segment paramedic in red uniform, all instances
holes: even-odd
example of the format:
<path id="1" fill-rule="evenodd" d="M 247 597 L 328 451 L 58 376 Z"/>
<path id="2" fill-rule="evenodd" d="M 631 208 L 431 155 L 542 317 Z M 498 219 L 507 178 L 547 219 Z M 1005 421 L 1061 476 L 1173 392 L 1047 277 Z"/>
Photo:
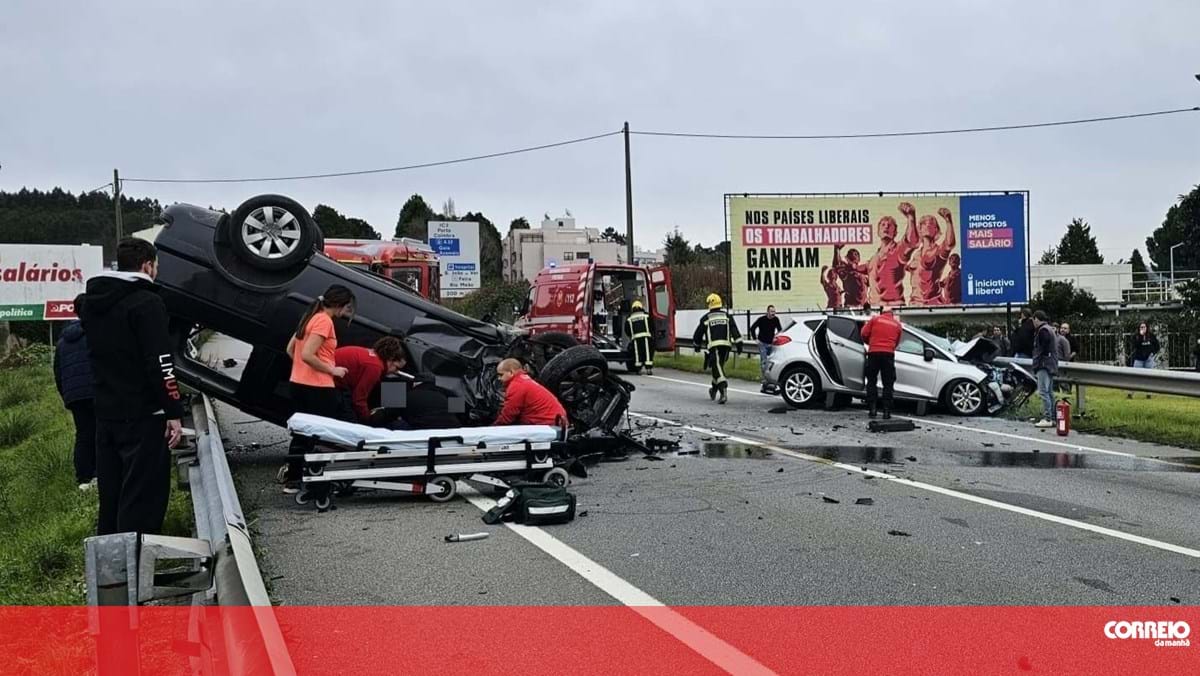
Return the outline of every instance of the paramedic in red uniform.
<path id="1" fill-rule="evenodd" d="M 883 418 L 890 419 L 893 399 L 893 389 L 896 376 L 895 365 L 895 351 L 902 334 L 901 324 L 894 316 L 890 307 L 883 306 L 881 313 L 868 320 L 861 329 L 861 337 L 868 345 L 865 369 L 866 392 L 870 418 L 876 417 L 877 407 L 876 377 L 882 374 L 883 386 Z"/>
<path id="2" fill-rule="evenodd" d="M 921 241 L 912 270 L 910 304 L 915 305 L 937 305 L 942 303 L 942 276 L 949 258 L 955 247 L 956 240 L 952 215 L 948 208 L 943 207 L 937 212 L 946 222 L 947 229 L 944 237 L 939 240 L 941 227 L 936 218 L 930 215 L 922 216 L 918 230 Z"/>
<path id="3" fill-rule="evenodd" d="M 349 403 L 358 422 L 367 424 L 371 417 L 371 411 L 368 403 L 373 392 L 379 385 L 384 375 L 398 373 L 407 363 L 403 345 L 397 337 L 388 336 L 379 339 L 372 348 L 357 346 L 338 347 L 334 353 L 335 364 L 346 369 L 346 375 L 335 379 L 336 385 L 344 394 L 349 393 Z"/>
<path id="4" fill-rule="evenodd" d="M 566 425 L 567 415 L 562 405 L 551 392 L 531 378 L 518 360 L 510 358 L 501 361 L 497 366 L 497 374 L 505 389 L 504 404 L 493 425 L 548 425 L 562 427 Z"/>
<path id="5" fill-rule="evenodd" d="M 903 240 L 897 242 L 898 227 L 894 218 L 887 216 L 880 219 L 877 228 L 881 243 L 879 248 L 868 264 L 871 284 L 870 301 L 874 304 L 904 305 L 903 280 L 909 260 L 918 243 L 917 239 L 915 209 L 912 204 L 903 201 L 898 208 L 908 221 L 906 232 Z"/>

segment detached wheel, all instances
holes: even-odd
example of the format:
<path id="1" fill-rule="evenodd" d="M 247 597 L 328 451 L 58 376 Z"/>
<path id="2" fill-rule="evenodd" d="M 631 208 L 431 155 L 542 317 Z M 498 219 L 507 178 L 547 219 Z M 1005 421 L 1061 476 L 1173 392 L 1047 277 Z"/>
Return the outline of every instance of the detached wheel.
<path id="1" fill-rule="evenodd" d="M 944 396 L 944 404 L 955 414 L 961 416 L 976 416 L 985 408 L 986 396 L 979 384 L 964 379 L 960 379 L 951 382 L 946 388 Z"/>
<path id="2" fill-rule="evenodd" d="M 426 484 L 426 493 L 430 500 L 436 502 L 446 502 L 454 498 L 456 494 L 456 483 L 452 478 L 443 476 L 438 476 L 429 480 Z M 436 487 L 441 492 L 433 493 L 428 492 L 428 487 Z"/>
<path id="3" fill-rule="evenodd" d="M 801 408 L 809 406 L 819 398 L 822 390 L 819 378 L 814 370 L 804 364 L 788 368 L 779 382 L 780 395 L 787 404 L 794 408 Z"/>
<path id="4" fill-rule="evenodd" d="M 234 211 L 227 226 L 230 243 L 235 254 L 241 259 L 259 269 L 270 271 L 278 271 L 290 268 L 306 261 L 323 240 L 318 227 L 304 207 L 292 199 L 277 195 L 261 195 L 247 200 Z"/>

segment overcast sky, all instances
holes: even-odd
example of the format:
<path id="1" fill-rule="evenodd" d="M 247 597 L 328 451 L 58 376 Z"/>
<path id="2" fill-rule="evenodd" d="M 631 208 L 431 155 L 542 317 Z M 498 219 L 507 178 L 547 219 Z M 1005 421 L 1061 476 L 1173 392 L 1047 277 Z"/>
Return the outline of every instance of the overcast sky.
<path id="1" fill-rule="evenodd" d="M 60 186 L 76 192 L 107 183 L 115 166 L 128 178 L 216 178 L 319 173 L 420 163 L 539 144 L 616 130 L 628 119 L 633 129 L 739 133 L 835 133 L 924 129 L 1057 120 L 1200 105 L 1199 1 L 891 2 L 349 2 L 72 2 L 5 0 L 0 34 L 0 190 Z M 1200 181 L 1200 112 L 1098 125 L 946 137 L 842 141 L 726 141 L 633 137 L 635 240 L 656 246 L 673 226 L 709 245 L 723 238 L 722 195 L 727 192 L 792 192 L 1029 189 L 1033 256 L 1059 237 L 1072 216 L 1090 221 L 1107 258 L 1124 258 L 1158 225 L 1174 199 Z M 612 137 L 564 148 L 467 164 L 374 176 L 279 183 L 224 185 L 126 184 L 131 195 L 230 207 L 261 191 L 289 194 L 311 208 L 324 202 L 391 235 L 400 205 L 416 192 L 437 208 L 452 195 L 459 212 L 482 211 L 505 232 L 510 219 L 571 210 L 583 225 L 625 227 L 622 139 Z"/>

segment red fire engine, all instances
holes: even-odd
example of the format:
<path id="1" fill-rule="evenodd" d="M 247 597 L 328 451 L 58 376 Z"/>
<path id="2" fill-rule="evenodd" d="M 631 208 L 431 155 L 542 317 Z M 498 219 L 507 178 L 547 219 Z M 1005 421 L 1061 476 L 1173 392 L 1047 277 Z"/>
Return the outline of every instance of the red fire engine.
<path id="1" fill-rule="evenodd" d="M 404 238 L 393 240 L 326 239 L 324 253 L 334 260 L 345 265 L 377 274 L 434 302 L 440 302 L 440 273 L 438 256 L 429 245 L 416 239 Z"/>

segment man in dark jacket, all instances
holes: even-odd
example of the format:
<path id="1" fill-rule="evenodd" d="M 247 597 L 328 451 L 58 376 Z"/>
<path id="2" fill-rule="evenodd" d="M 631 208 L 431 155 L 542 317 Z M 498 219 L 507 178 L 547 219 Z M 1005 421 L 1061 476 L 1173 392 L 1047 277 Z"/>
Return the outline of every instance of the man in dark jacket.
<path id="1" fill-rule="evenodd" d="M 1032 364 L 1037 380 L 1038 392 L 1042 400 L 1043 410 L 1042 419 L 1035 424 L 1040 428 L 1049 428 L 1055 426 L 1053 382 L 1058 371 L 1057 340 L 1058 336 L 1049 322 L 1047 316 L 1042 310 L 1038 310 L 1033 317 L 1036 332 L 1033 350 Z"/>
<path id="2" fill-rule="evenodd" d="M 94 387 L 87 340 L 79 321 L 72 321 L 65 327 L 56 346 L 54 364 L 54 371 L 56 386 L 66 408 L 71 412 L 76 430 L 73 455 L 76 482 L 81 490 L 89 490 L 96 475 L 96 422 L 94 406 Z"/>
<path id="3" fill-rule="evenodd" d="M 1012 335 L 1011 345 L 1014 357 L 1023 358 L 1030 358 L 1034 350 L 1034 340 L 1035 328 L 1032 312 L 1027 308 L 1021 309 L 1021 317 L 1019 325 Z"/>
<path id="4" fill-rule="evenodd" d="M 767 383 L 767 370 L 766 366 L 773 349 L 773 342 L 775 338 L 782 330 L 781 322 L 775 311 L 775 305 L 768 305 L 765 314 L 757 318 L 749 329 L 750 336 L 757 340 L 760 359 L 761 389 L 762 393 L 774 393 L 774 388 Z"/>
<path id="5" fill-rule="evenodd" d="M 153 280 L 157 273 L 157 252 L 150 242 L 129 237 L 117 244 L 117 272 L 101 273 L 88 281 L 85 293 L 76 298 L 76 309 L 89 342 L 91 367 L 94 375 L 97 428 L 97 477 L 99 496 L 98 533 L 102 535 L 123 532 L 160 533 L 169 497 L 171 456 L 168 448 L 181 438 L 182 403 L 169 345 L 165 304 L 155 291 Z"/>

